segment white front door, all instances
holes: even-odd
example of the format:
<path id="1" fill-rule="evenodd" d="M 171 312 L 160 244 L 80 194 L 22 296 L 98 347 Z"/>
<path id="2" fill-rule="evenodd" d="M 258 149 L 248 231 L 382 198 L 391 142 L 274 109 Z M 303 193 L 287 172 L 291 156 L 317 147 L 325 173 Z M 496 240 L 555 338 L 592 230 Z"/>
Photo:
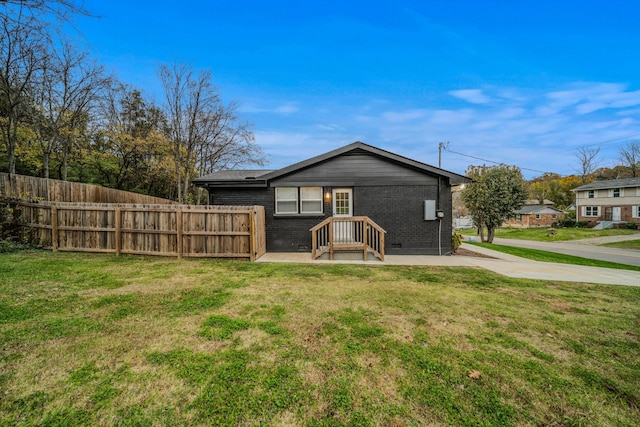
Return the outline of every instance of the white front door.
<path id="1" fill-rule="evenodd" d="M 621 207 L 612 207 L 612 221 L 621 221 Z"/>
<path id="2" fill-rule="evenodd" d="M 352 189 L 333 189 L 333 216 L 338 219 L 334 221 L 334 241 L 337 243 L 347 243 L 353 240 L 353 223 L 349 221 L 340 221 L 339 218 L 348 218 L 353 216 L 353 196 Z"/>

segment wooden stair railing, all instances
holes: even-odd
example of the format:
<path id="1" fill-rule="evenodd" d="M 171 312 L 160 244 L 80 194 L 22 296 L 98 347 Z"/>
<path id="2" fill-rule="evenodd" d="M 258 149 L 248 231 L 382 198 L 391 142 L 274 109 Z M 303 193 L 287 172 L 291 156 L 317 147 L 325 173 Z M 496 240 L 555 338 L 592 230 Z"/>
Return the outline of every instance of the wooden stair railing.
<path id="1" fill-rule="evenodd" d="M 334 252 L 339 251 L 363 251 L 363 260 L 366 260 L 370 252 L 384 262 L 384 239 L 386 231 L 369 218 L 365 216 L 358 217 L 331 217 L 327 218 L 310 230 L 312 233 L 312 259 L 316 259 L 325 253 L 329 252 L 329 259 L 333 260 Z"/>

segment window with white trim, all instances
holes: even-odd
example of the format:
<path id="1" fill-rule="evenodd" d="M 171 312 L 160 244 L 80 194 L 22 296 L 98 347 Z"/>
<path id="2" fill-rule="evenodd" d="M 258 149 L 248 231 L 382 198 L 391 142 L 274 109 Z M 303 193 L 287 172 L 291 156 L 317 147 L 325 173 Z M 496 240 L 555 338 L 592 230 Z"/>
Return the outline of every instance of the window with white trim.
<path id="1" fill-rule="evenodd" d="M 635 218 L 640 218 L 640 205 L 636 206 L 632 206 L 632 217 Z"/>
<path id="2" fill-rule="evenodd" d="M 535 219 L 539 220 L 540 218 L 541 220 L 541 214 L 535 214 Z"/>
<path id="3" fill-rule="evenodd" d="M 586 192 L 587 198 L 589 198 L 591 199 L 596 197 L 596 190 L 589 190 L 587 191 Z"/>
<path id="4" fill-rule="evenodd" d="M 520 214 L 516 214 L 515 216 L 515 220 L 520 222 L 521 220 L 522 222 L 522 215 Z"/>
<path id="5" fill-rule="evenodd" d="M 306 214 L 309 213 L 323 213 L 323 191 L 322 187 L 301 187 L 300 190 L 300 213 Z"/>
<path id="6" fill-rule="evenodd" d="M 584 206 L 583 209 L 583 216 L 588 217 L 598 217 L 599 215 L 600 207 L 598 206 Z"/>
<path id="7" fill-rule="evenodd" d="M 275 196 L 276 214 L 319 214 L 323 213 L 323 194 L 322 187 L 277 187 L 275 190 Z"/>
<path id="8" fill-rule="evenodd" d="M 622 197 L 623 193 L 622 189 L 618 188 L 616 188 L 611 190 L 611 197 L 617 198 Z"/>
<path id="9" fill-rule="evenodd" d="M 276 214 L 298 214 L 298 187 L 279 187 L 275 189 L 276 201 Z"/>

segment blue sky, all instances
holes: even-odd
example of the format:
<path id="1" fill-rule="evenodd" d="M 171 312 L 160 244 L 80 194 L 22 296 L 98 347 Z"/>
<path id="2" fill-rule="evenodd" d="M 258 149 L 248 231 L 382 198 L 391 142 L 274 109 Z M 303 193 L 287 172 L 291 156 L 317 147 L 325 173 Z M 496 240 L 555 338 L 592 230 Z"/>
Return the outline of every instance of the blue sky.
<path id="1" fill-rule="evenodd" d="M 442 1 L 260 1 L 157 1 L 85 0 L 85 5 L 97 18 L 81 18 L 76 24 L 93 55 L 125 82 L 139 88 L 158 102 L 163 101 L 155 71 L 160 63 L 178 62 L 210 70 L 224 100 L 239 102 L 242 117 L 252 122 L 257 143 L 266 151 L 269 168 L 279 168 L 358 140 L 436 166 L 439 142 L 449 142 L 449 149 L 442 152 L 442 168 L 463 174 L 468 165 L 486 163 L 478 158 L 520 166 L 528 179 L 546 171 L 572 175 L 577 167 L 576 149 L 601 146 L 600 165 L 614 166 L 621 146 L 640 137 L 640 3 L 634 0 Z"/>

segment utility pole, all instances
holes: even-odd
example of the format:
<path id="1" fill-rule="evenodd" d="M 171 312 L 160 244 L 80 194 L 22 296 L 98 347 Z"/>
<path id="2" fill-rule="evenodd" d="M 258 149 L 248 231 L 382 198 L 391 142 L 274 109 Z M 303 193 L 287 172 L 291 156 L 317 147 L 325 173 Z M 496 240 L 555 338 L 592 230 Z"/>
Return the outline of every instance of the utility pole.
<path id="1" fill-rule="evenodd" d="M 439 142 L 438 148 L 439 152 L 438 163 L 438 168 L 442 169 L 441 168 L 442 154 L 442 150 L 445 149 L 445 150 L 448 149 L 449 143 L 449 142 L 443 143 L 445 142 Z"/>

